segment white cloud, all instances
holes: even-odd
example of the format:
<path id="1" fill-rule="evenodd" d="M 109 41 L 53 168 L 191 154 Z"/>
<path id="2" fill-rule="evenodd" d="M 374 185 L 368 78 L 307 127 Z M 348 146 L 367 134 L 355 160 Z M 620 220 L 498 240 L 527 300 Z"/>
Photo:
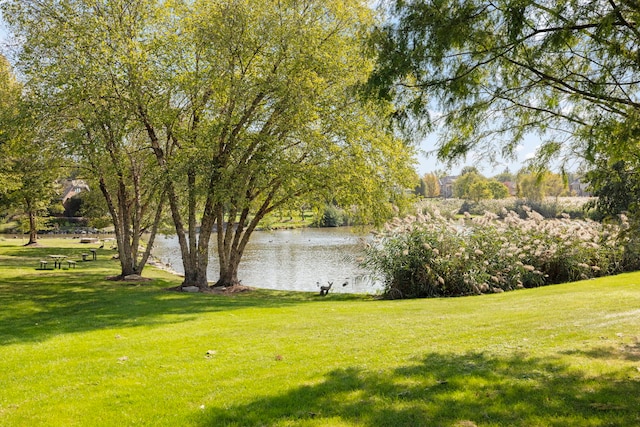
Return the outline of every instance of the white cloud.
<path id="1" fill-rule="evenodd" d="M 540 145 L 536 145 L 534 148 L 534 150 L 530 152 L 525 155 L 525 160 L 527 161 L 532 159 L 536 157 L 537 155 L 538 150 L 540 149 Z"/>

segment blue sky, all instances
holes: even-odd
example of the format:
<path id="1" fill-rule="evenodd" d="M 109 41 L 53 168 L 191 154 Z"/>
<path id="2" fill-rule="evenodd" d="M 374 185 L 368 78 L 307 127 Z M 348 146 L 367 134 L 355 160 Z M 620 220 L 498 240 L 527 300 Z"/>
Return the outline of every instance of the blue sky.
<path id="1" fill-rule="evenodd" d="M 428 155 L 427 153 L 432 152 L 436 147 L 437 135 L 431 134 L 420 143 L 417 169 L 420 175 L 438 170 L 447 172 L 452 175 L 458 175 L 461 169 L 466 166 L 475 166 L 484 175 L 490 177 L 498 174 L 502 172 L 507 168 L 513 173 L 518 172 L 528 160 L 534 157 L 537 148 L 540 144 L 539 138 L 535 136 L 527 136 L 518 148 L 515 160 L 508 160 L 497 158 L 490 158 L 480 153 L 470 153 L 465 160 L 458 163 L 450 168 L 445 164 L 438 162 L 434 154 Z"/>
<path id="2" fill-rule="evenodd" d="M 7 32 L 6 25 L 3 18 L 1 9 L 0 11 L 0 53 L 6 53 L 5 51 L 6 45 L 5 47 L 7 36 Z M 2 3 L 1 0 L 0 3 Z"/>

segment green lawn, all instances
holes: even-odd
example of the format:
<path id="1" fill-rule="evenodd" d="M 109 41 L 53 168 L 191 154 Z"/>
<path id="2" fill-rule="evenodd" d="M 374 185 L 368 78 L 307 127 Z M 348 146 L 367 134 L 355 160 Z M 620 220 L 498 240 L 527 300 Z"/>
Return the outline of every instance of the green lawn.
<path id="1" fill-rule="evenodd" d="M 155 269 L 144 270 L 153 280 L 140 286 L 104 280 L 118 271 L 110 250 L 98 250 L 98 261 L 80 262 L 75 270 L 36 270 L 47 254 L 60 253 L 77 260 L 91 245 L 82 245 L 76 240 L 42 240 L 43 248 L 22 248 L 17 240 L 0 240 L 0 426 L 13 426 L 468 426 L 640 426 L 640 273 L 562 285 L 476 297 L 432 300 L 380 301 L 365 297 L 331 294 L 323 298 L 313 294 L 258 291 L 232 296 L 175 293 L 162 290 L 178 284 L 180 280 Z"/>

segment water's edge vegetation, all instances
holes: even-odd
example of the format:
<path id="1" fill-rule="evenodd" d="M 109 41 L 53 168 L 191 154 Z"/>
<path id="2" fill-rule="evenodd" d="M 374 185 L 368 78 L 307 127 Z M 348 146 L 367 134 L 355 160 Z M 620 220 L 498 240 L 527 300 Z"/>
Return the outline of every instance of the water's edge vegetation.
<path id="1" fill-rule="evenodd" d="M 495 212 L 485 211 L 483 215 L 453 215 L 449 212 L 441 213 L 437 204 L 430 204 L 419 210 L 417 214 L 395 219 L 386 225 L 366 251 L 365 265 L 383 277 L 386 297 L 395 298 L 476 295 L 484 293 L 494 293 L 573 281 L 614 274 L 638 269 L 638 252 L 637 237 L 629 232 L 630 226 L 627 218 L 622 214 L 616 223 L 604 223 L 586 219 L 571 219 L 570 214 L 562 213 L 556 218 L 546 218 L 524 204 L 521 215 L 503 207 Z"/>

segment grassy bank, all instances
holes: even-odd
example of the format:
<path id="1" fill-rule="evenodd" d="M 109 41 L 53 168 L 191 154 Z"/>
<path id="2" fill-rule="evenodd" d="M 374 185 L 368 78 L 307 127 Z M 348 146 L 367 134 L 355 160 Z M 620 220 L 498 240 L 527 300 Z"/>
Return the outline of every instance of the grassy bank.
<path id="1" fill-rule="evenodd" d="M 179 279 L 157 270 L 144 271 L 153 280 L 144 284 L 126 284 L 104 280 L 117 272 L 117 263 L 109 259 L 112 251 L 98 249 L 98 261 L 78 262 L 77 269 L 37 271 L 38 261 L 55 252 L 76 259 L 89 247 L 72 240 L 42 240 L 43 248 L 24 248 L 11 240 L 0 241 L 0 424 L 4 426 L 121 426 L 125 425 L 190 426 L 409 426 L 565 426 L 640 425 L 640 274 L 636 273 L 537 289 L 475 297 L 430 300 L 378 301 L 366 297 L 259 291 L 231 296 L 173 293 L 162 290 L 179 283 Z"/>

